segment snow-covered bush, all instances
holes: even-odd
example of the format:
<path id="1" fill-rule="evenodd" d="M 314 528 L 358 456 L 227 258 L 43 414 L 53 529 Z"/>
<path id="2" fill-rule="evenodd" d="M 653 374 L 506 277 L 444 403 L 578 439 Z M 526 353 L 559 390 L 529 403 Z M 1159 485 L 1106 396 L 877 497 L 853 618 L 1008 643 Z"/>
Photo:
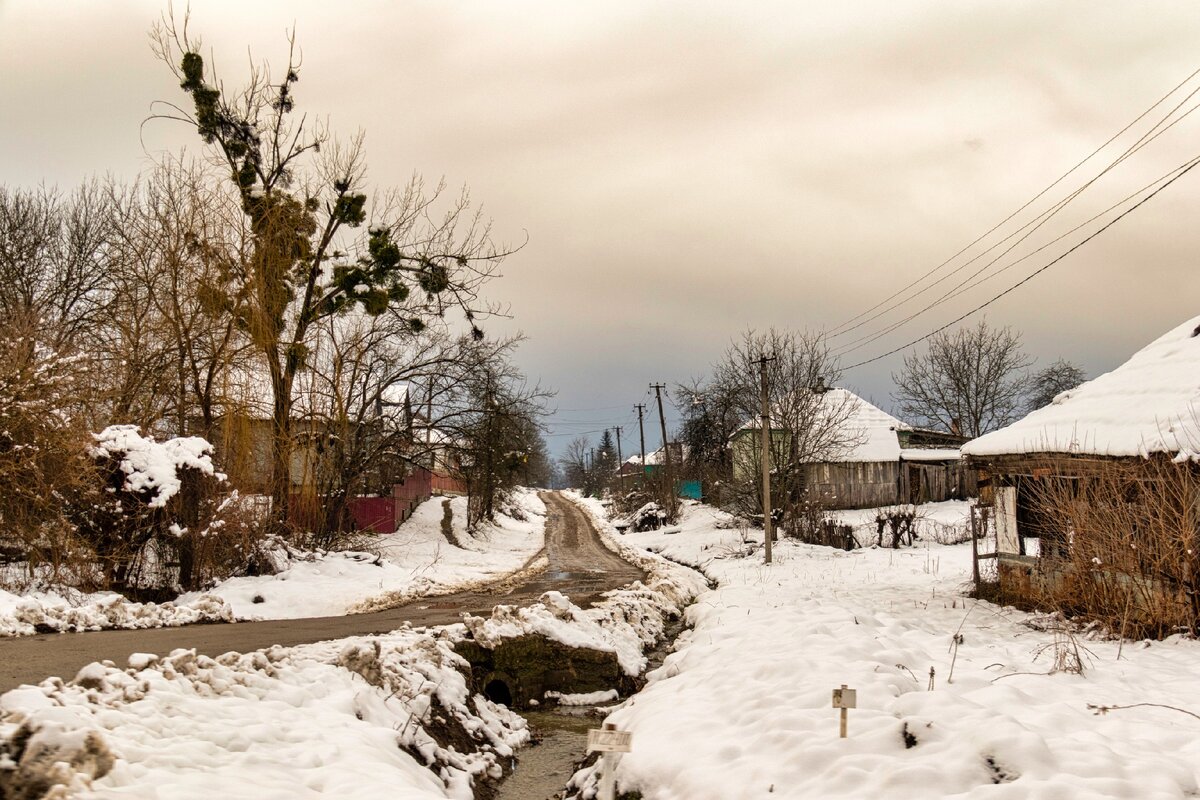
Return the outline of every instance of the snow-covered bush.
<path id="1" fill-rule="evenodd" d="M 656 502 L 649 502 L 642 506 L 630 516 L 630 528 L 635 532 L 641 532 L 660 529 L 667 519 L 667 512 Z"/>
<path id="2" fill-rule="evenodd" d="M 249 557 L 254 517 L 226 483 L 225 476 L 216 470 L 212 460 L 212 445 L 200 437 L 177 437 L 160 442 L 131 425 L 111 425 L 95 436 L 89 451 L 98 475 L 96 483 L 72 502 L 69 511 L 79 538 L 93 553 L 101 587 L 142 594 L 181 587 L 186 590 L 198 588 L 209 578 L 226 576 Z"/>

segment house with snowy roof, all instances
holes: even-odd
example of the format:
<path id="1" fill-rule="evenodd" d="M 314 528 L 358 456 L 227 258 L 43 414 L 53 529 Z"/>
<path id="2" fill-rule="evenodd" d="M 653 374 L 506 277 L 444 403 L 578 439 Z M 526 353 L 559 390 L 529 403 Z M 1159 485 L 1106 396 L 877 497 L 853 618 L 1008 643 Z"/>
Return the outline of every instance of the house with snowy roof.
<path id="1" fill-rule="evenodd" d="M 1200 315 L 1179 325 L 1143 348 L 1116 369 L 1055 397 L 1051 404 L 1006 427 L 972 440 L 961 449 L 969 464 L 978 470 L 982 497 L 991 503 L 1001 589 L 1012 595 L 1035 591 L 1041 581 L 1059 579 L 1059 566 L 1090 545 L 1090 527 L 1116 518 L 1134 518 L 1142 508 L 1147 512 L 1168 493 L 1162 482 L 1189 470 L 1195 475 L 1200 457 Z M 1131 522 L 1121 534 L 1120 550 L 1137 554 L 1139 538 L 1149 535 L 1148 524 Z M 1179 519 L 1195 524 L 1197 498 L 1191 498 Z M 1080 516 L 1103 506 L 1104 514 L 1089 524 Z M 1087 560 L 1107 569 L 1110 559 L 1096 555 Z M 1189 540 L 1200 531 L 1177 531 Z M 1106 496 L 1097 496 L 1097 487 L 1108 487 Z"/>
<path id="2" fill-rule="evenodd" d="M 831 509 L 868 508 L 913 502 L 929 502 L 967 496 L 970 482 L 964 475 L 955 443 L 962 440 L 949 434 L 918 430 L 845 388 L 832 388 L 795 395 L 775 405 L 771 417 L 771 459 L 774 474 L 791 474 L 792 502 L 804 495 Z M 761 424 L 754 418 L 737 430 L 730 439 L 734 484 L 746 484 L 756 481 L 761 468 Z"/>

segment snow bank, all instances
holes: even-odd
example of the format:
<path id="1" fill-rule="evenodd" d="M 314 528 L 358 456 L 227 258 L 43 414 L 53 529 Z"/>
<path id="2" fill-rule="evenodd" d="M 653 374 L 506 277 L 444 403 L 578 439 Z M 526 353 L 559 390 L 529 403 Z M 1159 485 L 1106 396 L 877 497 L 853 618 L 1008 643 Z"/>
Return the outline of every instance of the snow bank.
<path id="1" fill-rule="evenodd" d="M 197 593 L 185 600 L 158 604 L 133 602 L 116 593 L 104 592 L 81 595 L 73 602 L 56 593 L 42 592 L 22 596 L 0 590 L 0 637 L 30 635 L 36 632 L 65 632 L 98 630 L 114 628 L 135 629 L 178 626 L 203 622 L 231 622 L 234 618 L 233 610 L 223 599 L 209 594 Z"/>
<path id="2" fill-rule="evenodd" d="M 38 780 L 95 798 L 188 799 L 203 796 L 246 798 L 332 796 L 362 798 L 473 798 L 472 785 L 499 777 L 515 750 L 530 738 L 523 719 L 479 696 L 471 697 L 448 633 L 402 630 L 386 635 L 209 658 L 181 649 L 162 659 L 141 653 L 126 670 L 107 664 L 89 664 L 69 683 L 55 679 L 0 695 L 0 795 L 20 781 Z"/>
<path id="3" fill-rule="evenodd" d="M 455 545 L 442 534 L 442 497 L 423 503 L 397 533 L 375 538 L 371 543 L 377 552 L 306 552 L 283 545 L 271 551 L 278 570 L 277 574 L 227 579 L 211 589 L 183 594 L 175 602 L 140 604 L 110 592 L 64 595 L 50 591 L 16 595 L 0 589 L 0 636 L 30 635 L 36 632 L 165 627 L 197 623 L 332 616 L 391 608 L 419 597 L 473 589 L 544 567 L 530 561 L 544 546 L 545 507 L 534 490 L 518 490 L 511 511 L 525 519 L 499 515 L 496 523 L 471 536 L 466 531 L 466 498 L 452 498 Z M 128 441 L 128 430 L 110 441 Z"/>
<path id="4" fill-rule="evenodd" d="M 961 596 L 970 574 L 970 545 L 842 551 L 781 541 L 774 550 L 775 564 L 765 567 L 754 536 L 730 527 L 721 511 L 688 504 L 677 534 L 626 534 L 622 542 L 702 566 L 721 586 L 700 596 L 686 613 L 694 628 L 684 633 L 645 689 L 606 719 L 633 734 L 633 749 L 617 767 L 619 790 L 657 799 L 935 797 L 1076 798 L 1183 798 L 1200 790 L 1200 721 L 1172 710 L 1149 707 L 1093 715 L 1088 704 L 1162 703 L 1200 712 L 1194 677 L 1200 669 L 1200 643 L 1177 638 L 1154 644 L 1083 640 L 1086 673 L 1052 672 L 1055 646 L 1071 646 L 1065 634 L 1031 628 L 1032 616 Z M 831 690 L 845 684 L 857 690 L 857 708 L 849 712 L 849 738 L 838 739 L 838 712 L 831 707 Z M 591 792 L 597 776 L 591 767 L 576 774 L 572 784 Z"/>
<path id="5" fill-rule="evenodd" d="M 586 693 L 566 694 L 554 691 L 545 692 L 544 698 L 557 701 L 562 706 L 595 706 L 616 701 L 620 697 L 616 689 Z"/>
<path id="6" fill-rule="evenodd" d="M 689 603 L 707 587 L 707 580 L 697 572 L 656 555 L 627 546 L 618 541 L 616 532 L 597 510 L 599 505 L 574 493 L 563 492 L 591 516 L 606 546 L 647 572 L 647 579 L 604 594 L 602 600 L 586 611 L 571 603 L 568 597 L 555 591 L 545 593 L 539 602 L 526 607 L 497 605 L 489 617 L 466 616 L 463 621 L 473 637 L 483 647 L 494 648 L 504 639 L 536 634 L 569 646 L 614 653 L 623 671 L 630 676 L 640 676 L 646 665 L 645 650 L 661 640 L 671 619 L 678 618 Z"/>
<path id="7" fill-rule="evenodd" d="M 471 536 L 466 530 L 466 498 L 433 498 L 423 503 L 395 533 L 373 537 L 368 543 L 373 552 L 290 553 L 281 570 L 273 575 L 232 578 L 203 593 L 226 601 L 238 620 L 285 619 L 360 613 L 394 607 L 421 596 L 444 594 L 479 587 L 516 573 L 544 546 L 545 507 L 534 490 L 521 489 L 514 494 L 515 510 L 524 520 L 499 513 L 496 523 Z M 454 544 L 442 532 L 443 504 L 447 499 L 451 505 Z M 185 594 L 180 601 L 190 601 L 198 594 Z"/>

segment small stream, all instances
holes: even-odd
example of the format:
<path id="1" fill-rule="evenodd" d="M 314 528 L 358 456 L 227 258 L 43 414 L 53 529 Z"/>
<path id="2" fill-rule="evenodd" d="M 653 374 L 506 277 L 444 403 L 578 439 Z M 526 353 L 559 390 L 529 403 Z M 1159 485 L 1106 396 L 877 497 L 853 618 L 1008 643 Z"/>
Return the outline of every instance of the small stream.
<path id="1" fill-rule="evenodd" d="M 573 774 L 577 765 L 586 755 L 587 733 L 590 728 L 599 728 L 613 706 L 559 706 L 545 710 L 528 710 L 520 712 L 528 722 L 535 742 L 519 750 L 515 769 L 498 787 L 494 800 L 556 800 Z M 644 674 L 660 667 L 684 627 L 681 620 L 670 623 L 661 642 L 647 653 L 647 666 Z"/>
<path id="2" fill-rule="evenodd" d="M 517 768 L 499 787 L 495 800 L 552 800 L 562 791 L 573 774 L 576 764 L 585 754 L 588 729 L 600 726 L 604 712 L 597 709 L 599 715 L 591 713 L 593 709 L 582 707 L 561 707 L 550 711 L 527 711 L 522 713 L 529 723 L 535 742 L 519 751 Z"/>

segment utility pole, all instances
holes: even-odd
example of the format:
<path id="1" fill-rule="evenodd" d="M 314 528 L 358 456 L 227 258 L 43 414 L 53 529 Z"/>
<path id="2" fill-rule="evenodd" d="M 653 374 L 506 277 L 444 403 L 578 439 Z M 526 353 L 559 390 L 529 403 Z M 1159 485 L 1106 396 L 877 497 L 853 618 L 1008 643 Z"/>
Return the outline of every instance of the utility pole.
<path id="1" fill-rule="evenodd" d="M 760 392 L 761 410 L 761 460 L 762 482 L 762 504 L 764 523 L 765 564 L 772 563 L 773 522 L 772 517 L 770 487 L 770 423 L 767 364 L 775 360 L 774 356 L 769 358 L 764 355 L 754 362 L 759 366 L 761 382 Z"/>
<path id="2" fill-rule="evenodd" d="M 485 411 L 485 484 L 484 511 L 486 519 L 490 521 L 494 519 L 493 500 L 495 492 L 494 488 L 493 463 L 493 451 L 495 444 L 493 440 L 493 411 L 494 401 L 492 379 L 492 375 L 489 370 L 486 375 L 485 395 L 484 399 Z"/>
<path id="3" fill-rule="evenodd" d="M 623 463 L 623 456 L 621 442 L 621 436 L 622 428 L 618 426 L 614 428 L 616 435 L 618 455 L 618 481 L 622 488 L 624 484 Z"/>
<path id="4" fill-rule="evenodd" d="M 650 388 L 655 389 L 662 436 L 662 446 L 665 469 L 665 482 L 670 512 L 674 519 L 674 512 L 676 508 L 672 466 L 662 401 L 661 390 L 667 387 L 664 383 L 650 384 Z"/>
<path id="5" fill-rule="evenodd" d="M 433 393 L 433 380 L 431 377 L 428 386 L 428 390 L 426 406 L 426 424 L 425 437 L 426 449 L 429 460 L 429 468 L 431 475 L 436 466 L 434 453 L 431 445 L 432 437 L 432 415 Z"/>
<path id="6" fill-rule="evenodd" d="M 641 476 L 644 480 L 645 472 L 645 462 L 646 458 L 645 451 L 645 445 L 643 419 L 645 407 L 645 404 L 637 404 L 633 407 L 637 410 L 638 416 L 640 447 L 640 459 L 641 457 L 640 472 Z"/>

